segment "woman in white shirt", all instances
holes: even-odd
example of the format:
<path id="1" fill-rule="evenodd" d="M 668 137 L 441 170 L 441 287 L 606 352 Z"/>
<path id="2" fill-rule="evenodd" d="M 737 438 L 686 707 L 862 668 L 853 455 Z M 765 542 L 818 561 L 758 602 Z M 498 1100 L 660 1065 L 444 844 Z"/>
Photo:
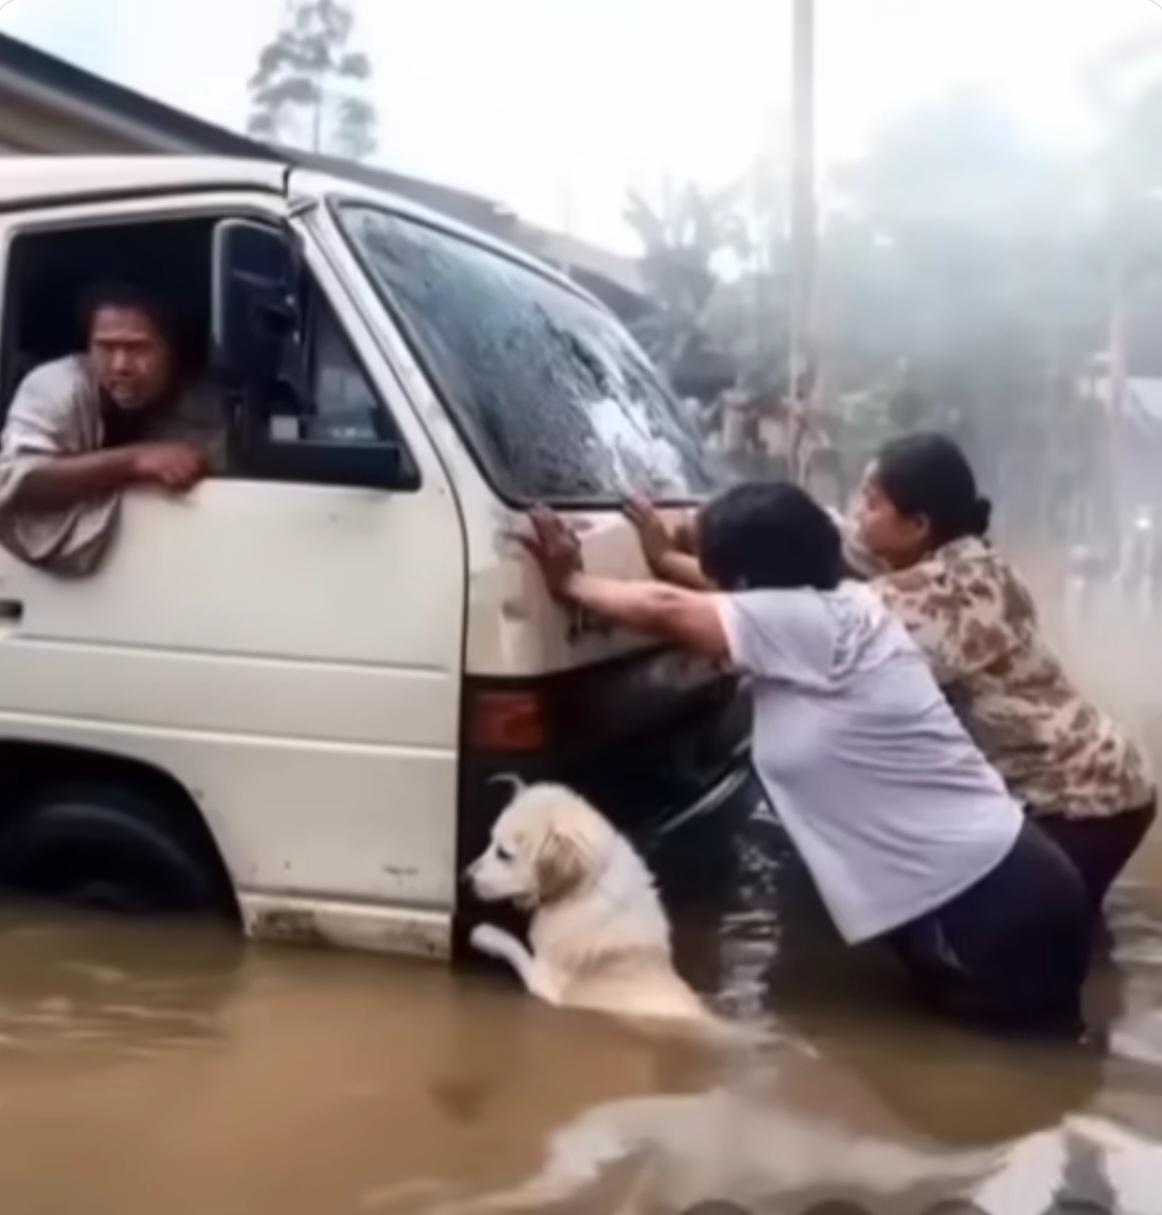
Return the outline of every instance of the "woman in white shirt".
<path id="1" fill-rule="evenodd" d="M 555 595 L 614 622 L 725 661 L 748 675 L 755 705 L 753 759 L 757 772 L 841 934 L 851 945 L 875 938 L 891 944 L 929 1004 L 959 1017 L 1000 1028 L 1075 1031 L 1080 1025 L 1080 991 L 1089 958 L 1089 928 L 1084 892 L 1074 869 L 1025 817 L 954 716 L 916 646 L 874 593 L 858 584 L 840 582 L 840 534 L 825 512 L 794 485 L 765 483 L 736 487 L 701 511 L 696 531 L 702 570 L 720 590 L 711 594 L 659 582 L 626 582 L 585 574 L 578 539 L 557 515 L 541 508 L 533 512 L 534 537 L 527 542 Z"/>

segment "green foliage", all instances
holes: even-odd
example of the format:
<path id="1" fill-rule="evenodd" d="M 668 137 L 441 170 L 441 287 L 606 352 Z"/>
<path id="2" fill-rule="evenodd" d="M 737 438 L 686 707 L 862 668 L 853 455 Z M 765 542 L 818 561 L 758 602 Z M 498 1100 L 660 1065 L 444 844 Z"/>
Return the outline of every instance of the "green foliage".
<path id="1" fill-rule="evenodd" d="M 306 146 L 315 151 L 326 151 L 362 160 L 375 152 L 377 117 L 373 105 L 360 93 L 372 76 L 372 63 L 366 54 L 346 49 L 353 33 L 354 20 L 349 4 L 341 0 L 286 0 L 283 23 L 274 41 L 261 51 L 257 68 L 249 84 L 252 105 L 249 132 L 262 139 Z"/>
<path id="2" fill-rule="evenodd" d="M 1162 377 L 1155 319 L 1162 304 L 1162 56 L 1134 47 L 1136 87 L 1102 93 L 1104 139 L 1093 152 L 1070 161 L 1032 143 L 1004 110 L 979 93 L 955 93 L 899 119 L 881 134 L 861 160 L 833 171 L 824 188 L 815 316 L 824 417 L 850 476 L 888 435 L 919 428 L 945 428 L 966 443 L 989 491 L 1024 530 L 1059 538 L 1079 494 L 1095 501 L 1112 498 L 1107 417 L 1082 387 L 1093 356 L 1109 347 L 1111 315 L 1119 308 L 1126 316 L 1132 372 Z M 652 212 L 636 199 L 630 216 L 646 250 L 644 268 L 660 310 L 652 322 L 667 335 L 650 348 L 663 354 L 706 341 L 730 353 L 741 383 L 757 390 L 785 383 L 789 289 L 785 177 L 771 161 L 735 189 L 709 196 L 691 186 L 671 196 L 671 211 Z M 1116 56 L 1104 68 L 1107 80 L 1123 70 Z"/>

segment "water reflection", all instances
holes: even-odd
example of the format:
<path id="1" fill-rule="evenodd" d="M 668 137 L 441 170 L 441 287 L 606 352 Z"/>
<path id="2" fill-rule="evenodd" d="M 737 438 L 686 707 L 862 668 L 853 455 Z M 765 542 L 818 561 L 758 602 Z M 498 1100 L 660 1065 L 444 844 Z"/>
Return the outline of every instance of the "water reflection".
<path id="1" fill-rule="evenodd" d="M 100 1042 L 110 1050 L 129 1055 L 198 1044 L 222 1034 L 218 1013 L 234 994 L 244 947 L 234 934 L 174 924 L 166 935 L 127 932 L 125 925 L 96 916 L 72 921 L 64 932 L 61 921 L 42 909 L 9 910 L 0 921 L 0 1047 L 8 1051 L 57 1053 L 69 1043 Z"/>
<path id="2" fill-rule="evenodd" d="M 815 1198 L 845 1194 L 880 1208 L 886 1197 L 942 1195 L 959 1190 L 996 1167 L 995 1153 L 985 1150 L 948 1154 L 931 1140 L 900 1128 L 855 1078 L 818 1059 L 797 1052 L 750 1075 L 697 1094 L 627 1099 L 592 1108 L 552 1135 L 544 1167 L 530 1180 L 514 1189 L 443 1210 L 541 1210 L 570 1202 L 596 1209 L 591 1192 L 614 1165 L 627 1166 L 638 1210 L 682 1210 L 705 1195 L 719 1195 L 752 1210 L 806 1210 Z M 807 1094 L 814 1109 L 801 1109 L 798 1100 Z"/>
<path id="3" fill-rule="evenodd" d="M 1102 1118 L 1068 1116 L 1059 1125 L 995 1147 L 953 1148 L 930 1137 L 898 1133 L 889 1111 L 876 1109 L 843 1072 L 822 1073 L 814 1063 L 804 1076 L 788 1075 L 784 1067 L 737 1087 L 683 1097 L 640 1098 L 593 1108 L 552 1136 L 542 1170 L 520 1185 L 481 1197 L 426 1206 L 432 1212 L 563 1210 L 683 1211 L 698 1208 L 699 1196 L 712 1192 L 745 1212 L 952 1215 L 957 1212 L 991 1215 L 1058 1215 L 1065 1212 L 1146 1215 L 1154 1210 L 1161 1155 L 1157 1145 Z M 833 1105 L 825 1118 L 806 1113 L 797 1100 L 803 1083 L 820 1086 L 818 1094 Z M 873 1115 L 870 1124 L 851 1114 L 853 1110 Z"/>

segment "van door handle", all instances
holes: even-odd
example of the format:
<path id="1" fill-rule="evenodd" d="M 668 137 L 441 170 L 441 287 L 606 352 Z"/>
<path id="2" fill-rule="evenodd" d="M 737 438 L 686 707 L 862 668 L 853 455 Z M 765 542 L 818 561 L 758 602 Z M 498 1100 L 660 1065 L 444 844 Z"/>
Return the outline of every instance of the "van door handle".
<path id="1" fill-rule="evenodd" d="M 13 627 L 21 623 L 24 613 L 24 605 L 22 601 L 14 599 L 0 599 L 0 627 L 6 626 Z"/>

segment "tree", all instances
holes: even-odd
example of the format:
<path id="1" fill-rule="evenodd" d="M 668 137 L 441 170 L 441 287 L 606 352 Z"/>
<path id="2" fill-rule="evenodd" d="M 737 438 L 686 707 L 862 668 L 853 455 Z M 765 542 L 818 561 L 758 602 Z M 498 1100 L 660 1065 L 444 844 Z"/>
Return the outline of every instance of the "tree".
<path id="1" fill-rule="evenodd" d="M 689 182 L 678 188 L 668 185 L 657 204 L 648 203 L 640 194 L 631 193 L 624 216 L 642 242 L 641 270 L 654 307 L 635 328 L 636 335 L 662 370 L 675 382 L 717 382 L 719 390 L 734 380 L 749 393 L 778 395 L 786 374 L 788 301 L 788 274 L 785 160 L 773 149 L 759 158 L 745 178 L 712 192 Z M 699 367 L 712 373 L 698 377 Z"/>
<path id="2" fill-rule="evenodd" d="M 844 203 L 824 233 L 821 276 L 823 357 L 833 394 L 849 394 L 861 416 L 850 418 L 849 436 L 874 447 L 886 434 L 922 425 L 950 430 L 966 444 L 985 482 L 1023 527 L 1050 532 L 1079 453 L 1095 452 L 1078 430 L 1087 420 L 1075 407 L 1080 369 L 1103 341 L 1108 281 L 1103 262 L 1103 226 L 1088 205 L 1086 166 L 1058 161 L 1027 141 L 1007 114 L 983 96 L 962 93 L 901 119 L 875 143 L 866 158 L 835 181 Z"/>
<path id="3" fill-rule="evenodd" d="M 783 148 L 773 144 L 762 153 L 729 196 L 733 213 L 724 227 L 729 243 L 726 270 L 707 308 L 706 326 L 714 341 L 731 354 L 742 384 L 752 392 L 782 396 L 788 376 L 790 303 L 789 194 L 788 156 Z"/>
<path id="4" fill-rule="evenodd" d="M 373 72 L 367 55 L 348 49 L 355 22 L 347 0 L 287 0 L 282 26 L 276 38 L 261 52 L 258 67 L 249 84 L 253 106 L 248 130 L 257 137 L 364 160 L 375 151 L 377 117 L 373 106 L 362 94 Z"/>
<path id="5" fill-rule="evenodd" d="M 1091 74 L 1091 94 L 1104 137 L 1092 153 L 1071 159 L 1053 155 L 1027 140 L 1010 116 L 985 96 L 962 92 L 902 117 L 879 137 L 863 160 L 835 177 L 831 185 L 842 204 L 833 209 L 822 238 L 823 358 L 830 392 L 848 401 L 843 439 L 857 464 L 885 435 L 921 425 L 949 430 L 960 437 L 1011 521 L 1038 538 L 1078 538 L 1070 518 L 1107 528 L 1119 513 L 1117 487 L 1131 465 L 1149 463 L 1137 437 L 1113 442 L 1119 430 L 1090 388 L 1100 357 L 1139 376 L 1161 375 L 1155 324 L 1162 298 L 1162 46 L 1141 44 L 1101 57 Z M 899 395 L 913 392 L 904 417 L 900 414 Z"/>
<path id="6" fill-rule="evenodd" d="M 643 244 L 641 268 L 654 308 L 635 328 L 637 337 L 660 368 L 668 375 L 699 352 L 706 342 L 705 313 L 718 281 L 713 263 L 729 243 L 732 221 L 727 194 L 707 194 L 691 183 L 677 190 L 667 187 L 658 205 L 652 205 L 637 193 L 630 193 L 624 216 Z"/>

